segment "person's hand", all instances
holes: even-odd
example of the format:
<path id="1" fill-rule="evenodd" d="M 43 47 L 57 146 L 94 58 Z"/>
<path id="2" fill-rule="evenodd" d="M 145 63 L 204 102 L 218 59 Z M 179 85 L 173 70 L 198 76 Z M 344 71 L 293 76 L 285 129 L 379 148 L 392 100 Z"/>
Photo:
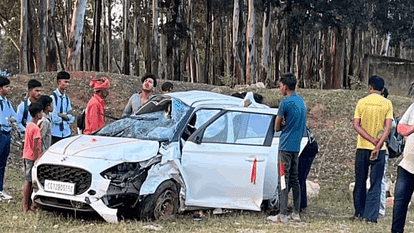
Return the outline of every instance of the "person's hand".
<path id="1" fill-rule="evenodd" d="M 12 117 L 10 117 L 7 119 L 10 123 L 14 123 L 15 121 L 16 120 Z"/>
<path id="2" fill-rule="evenodd" d="M 58 116 L 62 118 L 63 120 L 68 121 L 69 121 L 69 117 L 65 114 L 61 113 L 58 113 Z"/>
<path id="3" fill-rule="evenodd" d="M 280 124 L 280 128 L 282 128 L 286 125 L 286 121 L 284 117 L 282 117 Z"/>
<path id="4" fill-rule="evenodd" d="M 370 158 L 371 161 L 377 160 L 378 158 L 379 150 L 378 149 L 374 149 L 371 153 Z"/>

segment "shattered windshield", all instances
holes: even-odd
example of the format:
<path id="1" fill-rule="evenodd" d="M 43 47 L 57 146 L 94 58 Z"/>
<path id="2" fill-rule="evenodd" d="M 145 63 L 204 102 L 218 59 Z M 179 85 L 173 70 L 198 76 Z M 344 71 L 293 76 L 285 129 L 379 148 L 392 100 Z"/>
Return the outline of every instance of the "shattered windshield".
<path id="1" fill-rule="evenodd" d="M 164 141 L 171 140 L 175 133 L 179 124 L 190 108 L 178 100 L 172 99 L 163 99 L 160 101 L 152 101 L 145 106 L 147 106 L 154 111 L 148 112 L 142 114 L 136 115 L 121 119 L 105 126 L 94 135 L 117 137 L 122 137 L 143 139 L 158 140 Z M 152 105 L 157 107 L 152 108 Z"/>

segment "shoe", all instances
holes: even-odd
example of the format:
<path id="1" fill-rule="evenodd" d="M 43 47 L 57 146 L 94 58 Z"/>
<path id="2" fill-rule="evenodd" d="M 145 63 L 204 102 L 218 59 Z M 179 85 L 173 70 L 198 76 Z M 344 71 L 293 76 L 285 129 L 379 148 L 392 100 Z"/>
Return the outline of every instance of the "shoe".
<path id="1" fill-rule="evenodd" d="M 278 215 L 270 216 L 267 217 L 267 220 L 273 222 L 280 223 L 284 223 L 288 222 L 288 217 L 287 215 L 279 214 Z"/>
<path id="2" fill-rule="evenodd" d="M 301 221 L 300 216 L 298 213 L 293 213 L 289 216 L 290 220 L 291 220 L 295 222 L 300 222 Z"/>
<path id="3" fill-rule="evenodd" d="M 358 217 L 354 215 L 352 216 L 348 219 L 352 221 L 357 220 L 361 221 L 364 219 L 362 217 Z"/>
<path id="4" fill-rule="evenodd" d="M 0 191 L 0 199 L 3 200 L 8 200 L 12 199 L 12 196 L 11 196 L 4 192 L 4 190 L 2 191 Z"/>
<path id="5" fill-rule="evenodd" d="M 368 224 L 377 224 L 377 221 L 375 220 L 368 220 L 364 218 L 363 220 Z"/>

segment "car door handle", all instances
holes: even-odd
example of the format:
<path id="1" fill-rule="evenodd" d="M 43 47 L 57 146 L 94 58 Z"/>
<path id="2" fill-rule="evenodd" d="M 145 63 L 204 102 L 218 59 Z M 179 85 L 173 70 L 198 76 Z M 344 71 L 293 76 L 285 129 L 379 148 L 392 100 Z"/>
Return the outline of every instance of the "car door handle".
<path id="1" fill-rule="evenodd" d="M 255 159 L 256 159 L 257 162 L 264 162 L 265 160 L 265 159 L 250 158 L 245 158 L 246 161 L 250 162 L 254 162 Z"/>

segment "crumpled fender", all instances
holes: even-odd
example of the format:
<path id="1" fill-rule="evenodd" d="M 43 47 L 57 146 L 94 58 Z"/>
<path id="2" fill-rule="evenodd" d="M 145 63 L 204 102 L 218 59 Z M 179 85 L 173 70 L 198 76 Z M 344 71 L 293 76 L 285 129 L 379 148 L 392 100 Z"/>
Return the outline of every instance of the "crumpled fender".
<path id="1" fill-rule="evenodd" d="M 173 179 L 173 180 L 177 182 L 183 187 L 184 183 L 179 171 L 178 167 L 173 160 L 171 160 L 164 163 L 159 163 L 151 167 L 148 172 L 148 175 L 145 181 L 142 185 L 140 191 L 140 195 L 141 197 L 155 193 L 156 190 L 160 184 L 167 180 Z"/>

